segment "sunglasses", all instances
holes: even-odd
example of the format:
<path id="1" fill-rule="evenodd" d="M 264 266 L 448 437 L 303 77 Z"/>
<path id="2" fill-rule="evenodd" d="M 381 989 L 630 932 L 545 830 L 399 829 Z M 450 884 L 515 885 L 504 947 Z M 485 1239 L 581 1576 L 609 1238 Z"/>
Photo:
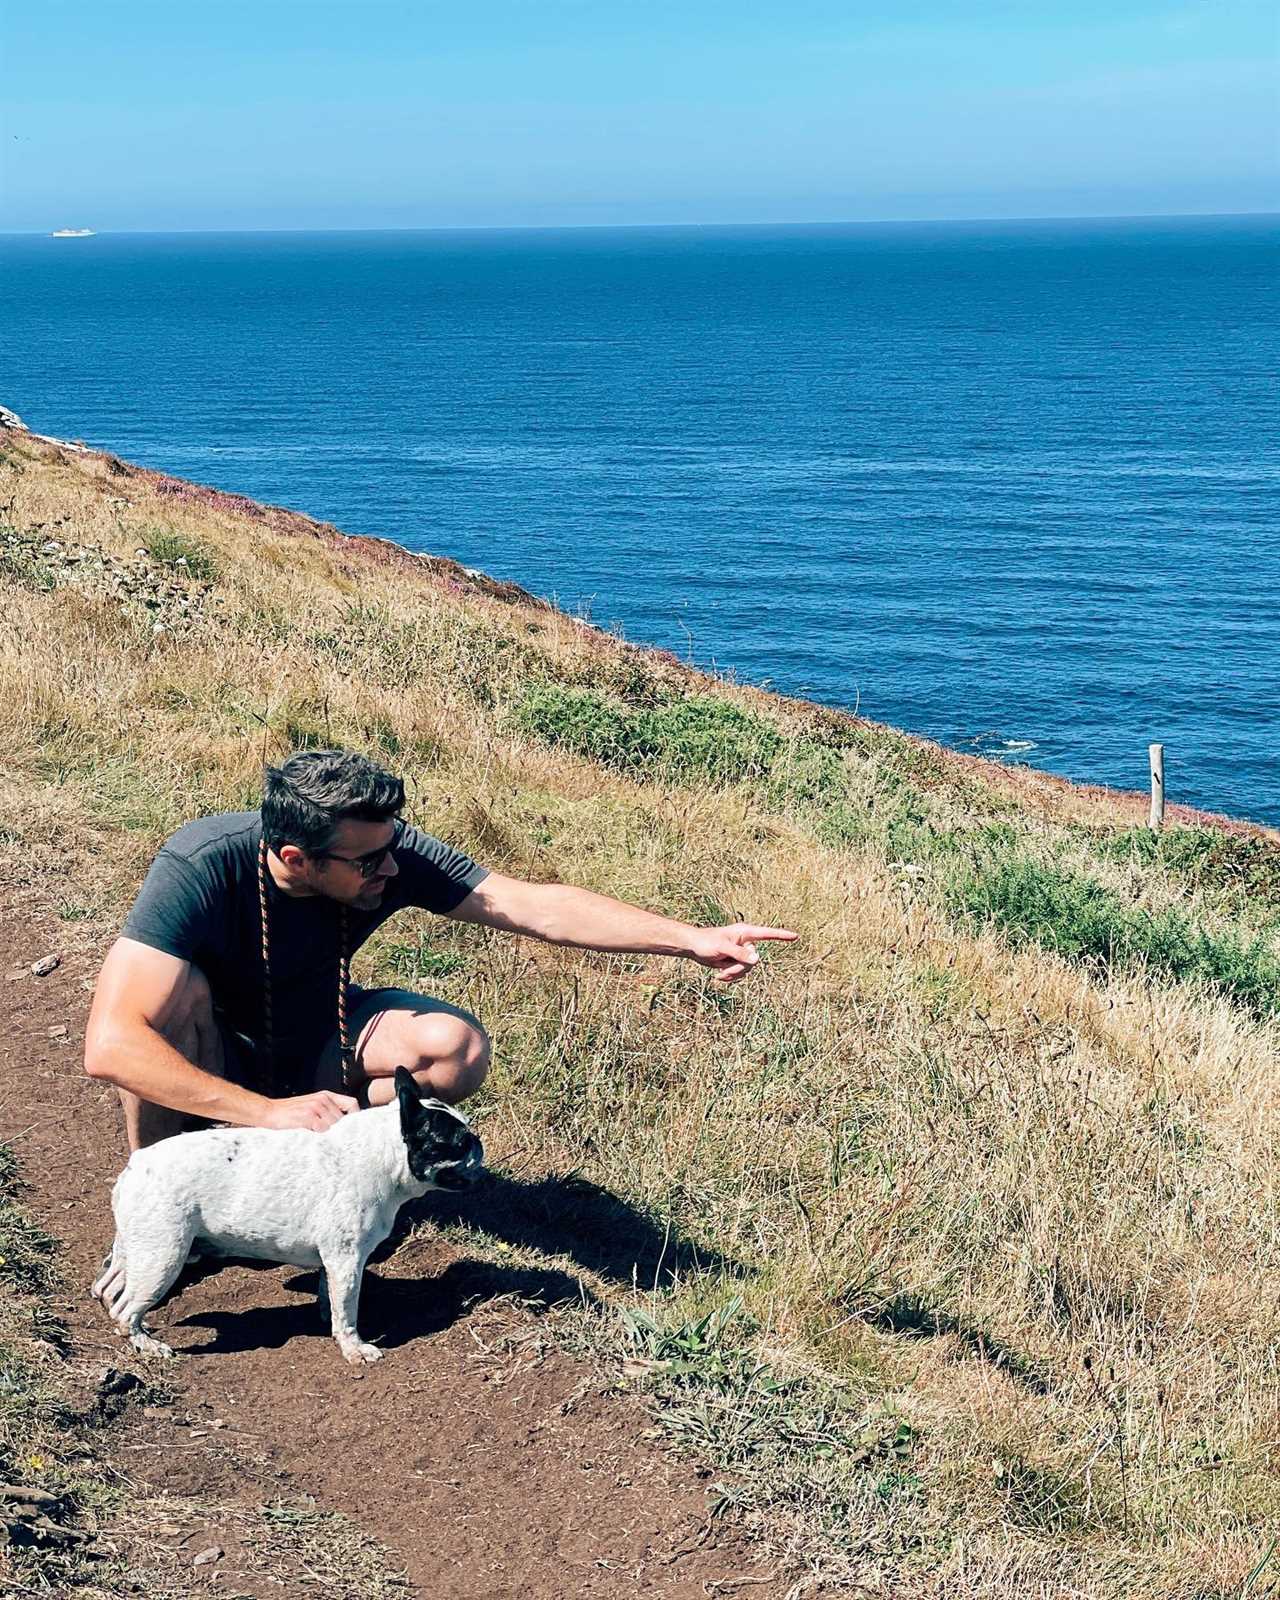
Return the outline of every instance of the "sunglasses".
<path id="1" fill-rule="evenodd" d="M 388 856 L 400 843 L 404 825 L 397 821 L 392 838 L 388 844 L 376 850 L 354 857 L 347 856 L 324 850 L 313 850 L 309 852 L 313 859 L 327 859 L 339 861 L 352 866 L 360 877 L 366 880 L 372 878 Z"/>

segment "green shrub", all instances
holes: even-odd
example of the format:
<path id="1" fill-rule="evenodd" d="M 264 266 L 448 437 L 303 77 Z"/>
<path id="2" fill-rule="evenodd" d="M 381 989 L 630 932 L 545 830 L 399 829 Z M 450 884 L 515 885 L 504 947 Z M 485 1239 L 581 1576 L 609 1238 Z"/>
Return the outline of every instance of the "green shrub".
<path id="1" fill-rule="evenodd" d="M 547 744 L 564 748 L 621 772 L 667 782 L 725 784 L 756 781 L 764 784 L 766 800 L 822 803 L 844 787 L 839 755 L 810 739 L 787 740 L 772 724 L 719 697 L 704 695 L 671 700 L 655 705 L 629 706 L 592 689 L 544 683 L 529 690 L 515 712 L 516 726 Z"/>
<path id="2" fill-rule="evenodd" d="M 685 782 L 704 779 L 714 784 L 725 784 L 769 777 L 784 746 L 782 736 L 770 725 L 726 701 L 699 695 L 630 714 L 629 723 L 633 747 L 655 762 L 668 778 Z"/>
<path id="3" fill-rule="evenodd" d="M 1130 905 L 1094 879 L 1016 855 L 983 862 L 953 876 L 947 888 L 951 909 L 975 923 L 997 926 L 1017 944 L 1031 943 L 1067 957 L 1092 962 L 1106 969 L 1142 966 L 1180 980 L 1207 982 L 1260 1017 L 1280 1013 L 1280 961 L 1264 938 L 1242 941 L 1237 935 L 1207 933 L 1173 908 L 1152 912 Z"/>
<path id="4" fill-rule="evenodd" d="M 759 785 L 759 798 L 768 808 L 821 814 L 844 801 L 848 782 L 840 753 L 830 745 L 806 736 L 788 739 L 770 723 L 722 698 L 706 695 L 674 699 L 651 705 L 625 704 L 589 688 L 544 683 L 528 691 L 515 714 L 516 726 L 550 745 L 562 747 L 621 772 L 654 781 L 685 785 L 751 783 Z"/>
<path id="5" fill-rule="evenodd" d="M 765 799 L 777 810 L 790 803 L 824 813 L 831 805 L 843 803 L 848 785 L 844 764 L 835 748 L 805 738 L 801 738 L 787 743 L 775 758 Z"/>
<path id="6" fill-rule="evenodd" d="M 1181 827 L 1156 830 L 1137 826 L 1099 838 L 1094 845 L 1096 852 L 1105 858 L 1140 866 L 1157 865 L 1206 887 L 1240 891 L 1280 906 L 1280 848 L 1264 838 L 1226 833 L 1217 829 Z"/>
<path id="7" fill-rule="evenodd" d="M 629 722 L 624 708 L 587 689 L 573 689 L 547 683 L 529 689 L 515 710 L 513 719 L 519 729 L 554 747 L 561 747 L 612 767 L 625 767 L 632 764 L 628 740 Z"/>
<path id="8" fill-rule="evenodd" d="M 921 865 L 954 855 L 965 837 L 988 837 L 986 827 L 971 836 L 937 826 L 921 793 L 894 771 L 880 770 L 873 794 L 865 801 L 838 800 L 825 809 L 816 832 L 823 843 L 842 845 L 876 844 L 890 861 Z"/>
<path id="9" fill-rule="evenodd" d="M 1155 830 L 1145 827 L 1132 827 L 1100 839 L 1096 847 L 1099 854 L 1107 858 L 1131 864 L 1148 865 L 1158 864 L 1180 871 L 1196 871 L 1212 855 L 1218 836 L 1210 830 L 1194 828 L 1174 828 L 1166 830 Z"/>
<path id="10" fill-rule="evenodd" d="M 512 714 L 515 726 L 522 732 L 631 776 L 673 784 L 757 784 L 759 799 L 772 810 L 797 812 L 812 824 L 823 842 L 842 845 L 876 842 L 899 858 L 929 860 L 954 854 L 962 836 L 932 824 L 930 805 L 912 775 L 937 787 L 938 771 L 927 749 L 889 731 L 814 722 L 790 737 L 768 720 L 716 695 L 692 695 L 649 703 L 624 700 L 593 687 L 542 680 L 527 690 Z M 874 764 L 870 799 L 852 798 L 847 758 L 861 755 Z M 1013 829 L 993 824 L 991 837 L 1013 838 Z"/>

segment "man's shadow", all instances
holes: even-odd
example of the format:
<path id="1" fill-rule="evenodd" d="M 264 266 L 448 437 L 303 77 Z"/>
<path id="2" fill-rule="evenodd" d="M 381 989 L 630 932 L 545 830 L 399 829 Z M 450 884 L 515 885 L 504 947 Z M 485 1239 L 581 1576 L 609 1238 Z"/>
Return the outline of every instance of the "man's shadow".
<path id="1" fill-rule="evenodd" d="M 503 1244 L 569 1260 L 598 1278 L 644 1289 L 667 1288 L 681 1277 L 706 1271 L 739 1277 L 746 1271 L 739 1262 L 697 1244 L 606 1189 L 572 1173 L 527 1181 L 493 1172 L 467 1192 L 435 1191 L 402 1207 L 391 1235 L 371 1259 L 375 1263 L 387 1262 L 420 1224 L 463 1225 Z M 389 1350 L 449 1328 L 479 1304 L 513 1294 L 535 1315 L 568 1300 L 596 1305 L 599 1299 L 582 1280 L 561 1269 L 491 1263 L 470 1258 L 454 1261 L 439 1275 L 398 1277 L 367 1270 L 362 1287 L 360 1318 L 361 1336 Z M 212 1329 L 213 1339 L 187 1353 L 223 1353 L 281 1346 L 294 1337 L 329 1336 L 313 1300 L 317 1274 L 304 1272 L 284 1285 L 309 1295 L 297 1304 L 191 1315 L 180 1325 Z M 226 1264 L 226 1258 L 202 1258 L 185 1268 L 179 1285 L 191 1283 Z M 274 1264 L 257 1261 L 240 1263 L 266 1268 Z"/>

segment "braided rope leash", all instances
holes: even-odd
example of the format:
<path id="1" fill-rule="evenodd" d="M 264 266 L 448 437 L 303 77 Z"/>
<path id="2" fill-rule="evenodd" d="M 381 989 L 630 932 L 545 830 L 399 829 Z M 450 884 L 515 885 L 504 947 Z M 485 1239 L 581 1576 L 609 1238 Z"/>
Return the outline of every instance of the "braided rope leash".
<path id="1" fill-rule="evenodd" d="M 350 949 L 348 907 L 341 905 L 339 914 L 340 920 L 340 945 L 338 970 L 337 1015 L 342 1087 L 345 1092 L 354 1094 L 356 1085 L 355 1053 L 349 1037 L 347 1012 L 348 992 L 350 981 Z"/>
<path id="2" fill-rule="evenodd" d="M 268 900 L 266 884 L 268 847 L 265 836 L 261 839 L 258 860 L 258 881 L 263 979 L 263 999 L 267 1072 L 273 1091 L 278 1091 L 280 1086 L 276 1079 L 274 1040 L 273 1001 L 270 955 Z"/>
<path id="3" fill-rule="evenodd" d="M 258 854 L 258 882 L 263 980 L 263 1000 L 267 1072 L 277 1093 L 285 1087 L 276 1073 L 267 881 L 268 846 L 264 835 Z M 342 1089 L 353 1094 L 356 1080 L 355 1052 L 350 1040 L 348 1022 L 348 993 L 350 981 L 350 940 L 348 910 L 344 904 L 339 909 L 340 940 L 337 989 L 337 1017 Z"/>

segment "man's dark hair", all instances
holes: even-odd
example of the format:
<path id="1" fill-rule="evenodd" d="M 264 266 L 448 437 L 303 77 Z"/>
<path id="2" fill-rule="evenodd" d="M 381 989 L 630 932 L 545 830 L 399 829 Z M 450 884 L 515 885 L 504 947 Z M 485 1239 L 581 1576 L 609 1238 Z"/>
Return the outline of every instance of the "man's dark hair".
<path id="1" fill-rule="evenodd" d="M 266 768 L 262 805 L 263 831 L 268 847 L 275 852 L 286 842 L 309 852 L 326 849 L 338 824 L 347 819 L 378 822 L 389 821 L 400 813 L 404 803 L 404 782 L 359 753 L 336 750 L 306 750 L 291 755 L 279 768 Z"/>

